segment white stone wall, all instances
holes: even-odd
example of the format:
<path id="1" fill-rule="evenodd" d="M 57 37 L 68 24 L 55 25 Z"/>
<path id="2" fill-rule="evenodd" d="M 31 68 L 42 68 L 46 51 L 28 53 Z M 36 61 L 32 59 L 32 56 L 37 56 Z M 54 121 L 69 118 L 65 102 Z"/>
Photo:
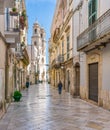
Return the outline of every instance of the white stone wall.
<path id="1" fill-rule="evenodd" d="M 108 90 L 110 90 L 110 44 L 108 44 L 106 48 L 105 47 L 102 53 L 102 88 Z"/>
<path id="2" fill-rule="evenodd" d="M 104 104 L 106 104 L 108 101 L 107 100 L 109 96 L 107 98 L 107 91 L 110 92 L 107 90 L 110 90 L 110 79 L 109 81 L 110 73 L 110 46 L 109 44 L 102 50 L 102 54 L 100 56 L 100 60 L 99 64 L 102 64 L 99 67 L 99 72 L 100 70 L 99 75 L 100 73 L 99 77 L 102 77 L 99 80 L 99 85 L 100 83 L 99 88 L 102 90 L 99 90 L 99 94 L 100 98 L 102 98 Z M 82 58 L 81 56 L 80 65 L 80 82 L 81 92 L 84 93 L 88 91 L 87 89 L 88 85 L 88 80 L 87 82 L 88 78 L 87 79 L 88 75 L 88 70 L 86 61 L 86 57 L 84 55 Z M 83 4 L 80 10 L 79 11 L 80 15 L 79 15 L 78 12 L 76 17 L 77 21 L 78 19 L 77 19 L 78 15 L 80 16 L 79 19 L 79 29 L 80 29 L 79 32 L 80 33 L 87 29 L 88 27 L 88 6 L 89 0 L 88 1 L 84 0 L 83 0 Z M 108 10 L 110 9 L 110 0 L 106 0 L 106 2 L 103 0 L 97 0 L 97 18 L 98 18 L 102 15 Z M 79 2 L 76 0 L 74 1 L 74 5 L 75 7 L 75 3 Z M 76 30 L 75 33 L 77 33 Z"/>
<path id="3" fill-rule="evenodd" d="M 0 101 L 4 101 L 5 99 L 5 63 L 6 61 L 5 62 L 6 58 L 6 44 L 4 42 L 1 38 L 0 36 Z"/>
<path id="4" fill-rule="evenodd" d="M 1 15 L 0 13 L 0 30 L 3 36 L 4 34 L 4 22 L 5 24 L 4 19 L 4 15 Z"/>
<path id="5" fill-rule="evenodd" d="M 106 0 L 106 2 L 103 1 L 105 0 L 98 0 L 98 11 L 99 9 L 98 15 L 100 16 L 104 13 L 109 9 L 110 9 L 110 0 Z"/>

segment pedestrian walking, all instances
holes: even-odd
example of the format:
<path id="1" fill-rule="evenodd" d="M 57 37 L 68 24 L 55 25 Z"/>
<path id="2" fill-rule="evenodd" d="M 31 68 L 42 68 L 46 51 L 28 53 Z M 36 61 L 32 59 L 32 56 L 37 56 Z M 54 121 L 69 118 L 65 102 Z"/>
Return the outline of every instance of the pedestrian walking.
<path id="1" fill-rule="evenodd" d="M 29 86 L 29 81 L 26 81 L 26 87 L 28 90 Z"/>
<path id="2" fill-rule="evenodd" d="M 62 91 L 62 85 L 63 87 L 61 80 L 58 84 L 58 91 L 60 95 Z"/>

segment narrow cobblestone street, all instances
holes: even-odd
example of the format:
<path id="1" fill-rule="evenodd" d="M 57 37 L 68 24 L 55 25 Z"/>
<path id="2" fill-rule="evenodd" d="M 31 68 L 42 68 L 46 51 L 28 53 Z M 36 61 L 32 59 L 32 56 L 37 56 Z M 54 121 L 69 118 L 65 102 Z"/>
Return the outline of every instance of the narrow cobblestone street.
<path id="1" fill-rule="evenodd" d="M 50 88 L 48 84 L 41 84 L 37 85 L 34 85 L 30 86 L 29 90 L 23 90 L 22 95 L 23 93 L 23 99 L 19 102 L 13 102 L 9 107 L 7 112 L 0 122 L 0 130 L 110 130 L 110 112 L 101 108 L 91 104 L 79 99 L 75 99 L 73 98 L 67 93 L 63 91 L 62 95 L 58 95 L 57 89 Z"/>

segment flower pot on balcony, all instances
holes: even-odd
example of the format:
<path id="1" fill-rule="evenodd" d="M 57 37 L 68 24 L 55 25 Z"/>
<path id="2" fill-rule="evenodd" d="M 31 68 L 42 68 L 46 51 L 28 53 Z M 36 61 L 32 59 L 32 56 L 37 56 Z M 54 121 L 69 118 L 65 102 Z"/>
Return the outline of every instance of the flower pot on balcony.
<path id="1" fill-rule="evenodd" d="M 11 10 L 13 11 L 10 11 L 10 15 L 13 16 L 18 16 L 18 13 L 16 8 L 15 7 Z"/>
<path id="2" fill-rule="evenodd" d="M 10 11 L 10 15 L 13 16 L 18 16 L 18 12 L 16 12 Z"/>

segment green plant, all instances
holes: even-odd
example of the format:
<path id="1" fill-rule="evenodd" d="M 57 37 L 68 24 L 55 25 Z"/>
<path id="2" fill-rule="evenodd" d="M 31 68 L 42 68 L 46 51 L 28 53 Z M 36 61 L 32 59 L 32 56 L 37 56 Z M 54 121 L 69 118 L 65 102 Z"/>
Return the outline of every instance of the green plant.
<path id="1" fill-rule="evenodd" d="M 24 46 L 26 44 L 23 42 L 22 41 L 21 46 Z"/>
<path id="2" fill-rule="evenodd" d="M 22 97 L 22 96 L 21 92 L 16 90 L 14 93 L 14 96 L 18 96 Z"/>
<path id="3" fill-rule="evenodd" d="M 13 9 L 12 7 L 12 11 L 15 12 L 18 10 L 14 7 Z"/>
<path id="4" fill-rule="evenodd" d="M 21 17 L 22 15 L 24 18 L 25 21 L 26 19 L 26 11 L 24 10 L 23 9 Z"/>
<path id="5" fill-rule="evenodd" d="M 11 12 L 10 10 L 10 15 L 13 16 L 18 16 L 18 12 L 16 7 L 15 7 L 11 9 L 13 10 Z"/>
<path id="6" fill-rule="evenodd" d="M 16 101 L 20 101 L 20 100 L 22 96 L 21 92 L 16 90 L 13 95 L 14 100 Z"/>

